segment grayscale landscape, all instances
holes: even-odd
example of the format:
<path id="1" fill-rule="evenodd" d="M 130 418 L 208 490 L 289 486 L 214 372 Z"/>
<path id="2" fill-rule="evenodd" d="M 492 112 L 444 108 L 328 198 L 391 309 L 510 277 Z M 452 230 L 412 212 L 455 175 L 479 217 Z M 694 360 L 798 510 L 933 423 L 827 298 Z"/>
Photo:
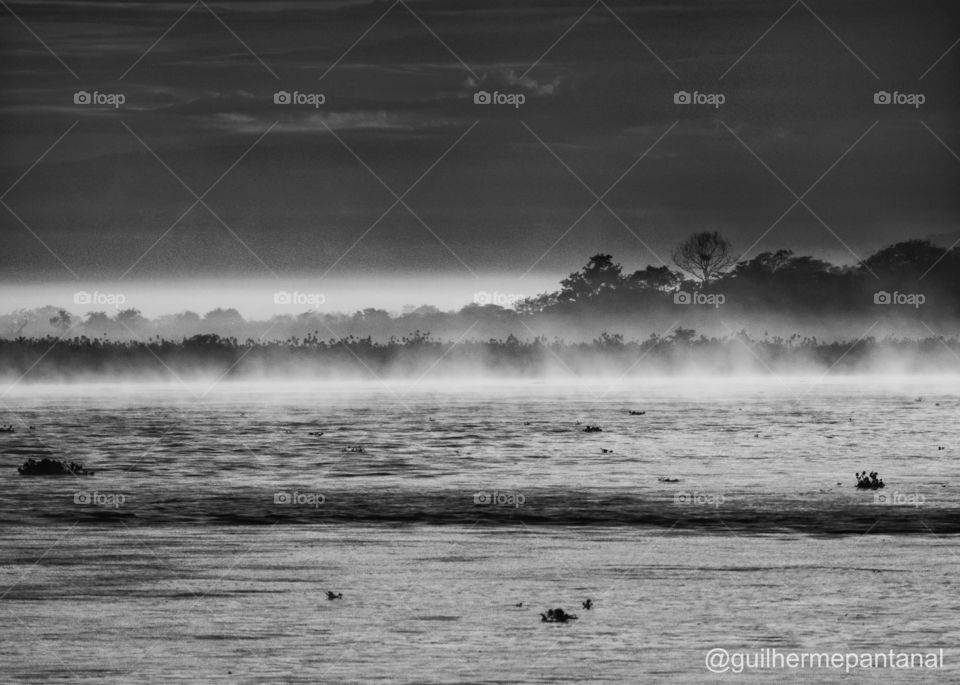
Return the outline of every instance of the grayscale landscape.
<path id="1" fill-rule="evenodd" d="M 244 0 L 183 2 L 20 0 L 0 6 L 0 683 L 479 683 L 956 682 L 960 676 L 960 156 L 960 7 L 933 0 L 655 1 Z"/>

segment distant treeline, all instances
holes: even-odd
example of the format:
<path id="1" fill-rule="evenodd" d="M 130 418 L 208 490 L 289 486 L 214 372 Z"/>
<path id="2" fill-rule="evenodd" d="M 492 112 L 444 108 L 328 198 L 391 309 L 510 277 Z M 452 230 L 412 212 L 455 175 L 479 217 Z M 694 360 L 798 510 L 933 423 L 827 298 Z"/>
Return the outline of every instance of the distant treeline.
<path id="1" fill-rule="evenodd" d="M 96 379 L 165 380 L 208 378 L 372 379 L 470 376 L 557 377 L 632 376 L 686 373 L 740 374 L 749 373 L 960 373 L 960 339 L 935 337 L 918 340 L 887 338 L 829 342 L 798 336 L 757 340 L 743 332 L 724 338 L 710 338 L 680 327 L 668 335 L 625 341 L 622 335 L 606 333 L 586 344 L 536 338 L 525 342 L 511 336 L 500 340 L 443 342 L 421 333 L 381 343 L 369 338 L 321 339 L 313 336 L 268 342 L 224 338 L 214 334 L 198 335 L 182 341 L 110 341 L 82 337 L 70 339 L 43 338 L 0 340 L 0 376 L 8 381 L 26 375 L 28 381 L 48 381 Z"/>
<path id="2" fill-rule="evenodd" d="M 915 337 L 960 333 L 960 247 L 946 248 L 916 239 L 886 247 L 855 266 L 836 266 L 815 258 L 781 250 L 738 261 L 731 256 L 729 244 L 716 232 L 691 235 L 674 253 L 674 261 L 682 270 L 652 265 L 628 274 L 609 254 L 595 254 L 584 267 L 562 280 L 558 290 L 523 299 L 507 293 L 480 293 L 476 303 L 448 313 L 431 306 L 412 307 L 397 315 L 374 307 L 351 313 L 333 313 L 314 310 L 295 315 L 278 315 L 266 321 L 248 321 L 235 309 L 215 309 L 202 316 L 191 311 L 148 319 L 135 309 L 73 313 L 53 307 L 18 311 L 0 317 L 0 337 L 82 336 L 117 340 L 182 339 L 208 334 L 241 339 L 286 340 L 311 336 L 322 338 L 371 338 L 381 341 L 426 330 L 443 339 L 455 340 L 468 334 L 480 339 L 542 336 L 588 341 L 604 330 L 642 338 L 652 333 L 663 334 L 677 326 L 694 328 L 711 335 L 727 335 L 742 328 L 761 338 L 765 333 L 788 335 L 794 331 L 834 339 L 871 333 Z M 510 300 L 512 309 L 499 305 Z"/>
<path id="3" fill-rule="evenodd" d="M 883 306 L 931 318 L 960 315 L 960 247 L 946 249 L 924 240 L 912 240 L 885 247 L 856 266 L 837 266 L 809 256 L 797 256 L 788 250 L 762 253 L 752 259 L 724 264 L 713 252 L 696 256 L 697 239 L 715 241 L 728 248 L 719 233 L 692 235 L 693 264 L 675 253 L 674 260 L 686 264 L 694 279 L 664 266 L 651 266 L 628 274 L 606 254 L 594 255 L 585 267 L 562 281 L 560 290 L 522 301 L 516 309 L 526 313 L 578 313 L 656 308 L 682 300 L 717 301 L 722 295 L 722 306 L 759 312 L 782 312 L 799 317 L 814 315 L 824 317 L 866 312 L 875 317 Z"/>

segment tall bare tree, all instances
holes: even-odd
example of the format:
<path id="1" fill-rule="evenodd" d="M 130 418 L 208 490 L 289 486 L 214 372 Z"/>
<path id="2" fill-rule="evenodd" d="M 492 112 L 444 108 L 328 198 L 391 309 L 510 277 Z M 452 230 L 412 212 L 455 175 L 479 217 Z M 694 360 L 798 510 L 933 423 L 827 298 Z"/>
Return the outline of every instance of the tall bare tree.
<path id="1" fill-rule="evenodd" d="M 727 269 L 736 263 L 737 258 L 732 252 L 732 245 L 718 231 L 693 233 L 674 249 L 672 256 L 674 263 L 681 269 L 693 275 L 706 285 L 719 276 Z"/>

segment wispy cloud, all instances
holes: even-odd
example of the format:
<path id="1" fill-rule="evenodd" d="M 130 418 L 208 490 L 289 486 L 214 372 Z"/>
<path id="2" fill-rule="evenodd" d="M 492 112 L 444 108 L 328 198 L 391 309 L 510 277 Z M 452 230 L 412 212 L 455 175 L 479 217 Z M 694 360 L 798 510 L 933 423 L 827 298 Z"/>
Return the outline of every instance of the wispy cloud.
<path id="1" fill-rule="evenodd" d="M 335 131 L 348 130 L 415 132 L 448 127 L 448 122 L 440 119 L 430 120 L 419 117 L 415 119 L 398 115 L 387 111 L 368 111 L 366 112 L 311 112 L 298 115 L 285 115 L 280 118 L 281 123 L 274 132 L 277 135 L 312 132 L 324 132 L 326 127 Z M 256 115 L 232 112 L 215 114 L 208 117 L 212 126 L 226 132 L 241 134 L 260 133 L 277 117 L 271 120 L 265 113 Z"/>
<path id="2" fill-rule="evenodd" d="M 562 79 L 559 75 L 548 82 L 542 82 L 530 76 L 522 76 L 518 69 L 507 67 L 501 67 L 482 72 L 479 79 L 468 77 L 462 85 L 471 93 L 477 89 L 486 90 L 507 90 L 535 96 L 550 96 L 554 94 Z"/>

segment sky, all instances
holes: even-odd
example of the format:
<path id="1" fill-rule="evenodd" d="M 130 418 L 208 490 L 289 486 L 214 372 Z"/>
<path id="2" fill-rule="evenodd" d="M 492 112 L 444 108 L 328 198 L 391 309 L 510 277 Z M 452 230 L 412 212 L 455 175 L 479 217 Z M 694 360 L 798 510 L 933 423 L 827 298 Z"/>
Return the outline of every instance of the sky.
<path id="1" fill-rule="evenodd" d="M 261 316 L 274 306 L 261 294 L 296 290 L 325 294 L 325 307 L 335 310 L 427 304 L 456 309 L 482 294 L 531 295 L 547 290 L 597 252 L 611 253 L 627 270 L 670 262 L 671 247 L 693 231 L 720 230 L 745 258 L 781 247 L 849 264 L 894 241 L 935 236 L 949 245 L 960 236 L 959 6 L 947 1 L 622 2 L 550 1 L 117 2 L 32 0 L 0 7 L 0 235 L 0 309 L 67 303 L 76 291 L 123 292 L 149 316 L 220 304 Z M 900 102 L 876 103 L 876 92 L 888 92 Z M 484 92 L 500 102 L 476 102 Z"/>

